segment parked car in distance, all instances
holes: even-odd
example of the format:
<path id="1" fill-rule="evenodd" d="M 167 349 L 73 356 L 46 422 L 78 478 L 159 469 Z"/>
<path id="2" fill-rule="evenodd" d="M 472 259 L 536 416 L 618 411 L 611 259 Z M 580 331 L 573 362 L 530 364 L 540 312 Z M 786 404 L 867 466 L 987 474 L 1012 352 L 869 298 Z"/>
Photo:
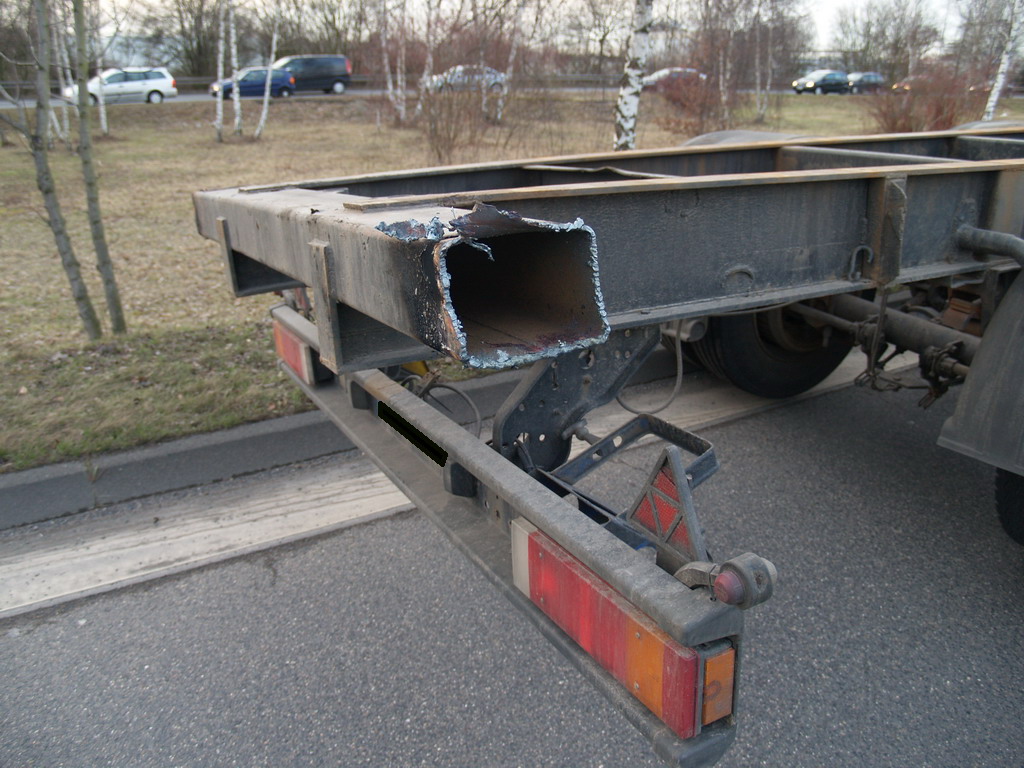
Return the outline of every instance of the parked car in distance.
<path id="1" fill-rule="evenodd" d="M 848 75 L 848 84 L 851 92 L 855 94 L 866 93 L 876 93 L 880 91 L 884 88 L 884 78 L 880 73 L 874 72 L 855 72 Z"/>
<path id="2" fill-rule="evenodd" d="M 670 67 L 655 71 L 642 79 L 642 87 L 647 88 L 652 88 L 659 90 L 670 87 L 678 83 L 687 83 L 707 80 L 707 75 L 693 68 L 687 67 Z"/>
<path id="3" fill-rule="evenodd" d="M 142 102 L 159 103 L 168 98 L 176 97 L 178 93 L 175 80 L 165 67 L 124 67 L 104 70 L 101 74 L 88 80 L 86 86 L 92 103 L 98 103 L 101 87 L 104 103 Z M 64 90 L 64 97 L 72 101 L 78 101 L 78 85 L 71 85 Z"/>
<path id="4" fill-rule="evenodd" d="M 818 94 L 833 93 L 846 94 L 850 89 L 847 73 L 836 70 L 823 69 L 813 71 L 793 81 L 792 86 L 795 92 L 799 94 L 810 92 Z"/>
<path id="5" fill-rule="evenodd" d="M 295 78 L 294 87 L 295 92 L 308 91 L 322 91 L 326 93 L 343 94 L 350 84 L 352 68 L 351 62 L 346 56 L 338 54 L 311 54 L 281 57 L 271 65 L 275 69 L 288 69 Z"/>
<path id="6" fill-rule="evenodd" d="M 504 73 L 487 66 L 475 65 L 456 65 L 433 77 L 430 82 L 431 88 L 436 91 L 451 90 L 469 90 L 473 89 L 494 90 L 504 87 L 508 81 Z"/>
<path id="7" fill-rule="evenodd" d="M 265 88 L 267 73 L 267 67 L 251 67 L 241 70 L 238 74 L 239 96 L 263 96 Z M 289 97 L 295 92 L 295 78 L 289 70 L 281 69 L 272 69 L 270 94 L 274 97 Z M 224 98 L 231 98 L 233 91 L 233 78 L 228 78 L 212 83 L 209 87 L 209 94 L 216 98 L 221 91 Z"/>
<path id="8" fill-rule="evenodd" d="M 892 93 L 903 94 L 908 93 L 915 89 L 920 90 L 924 90 L 928 84 L 928 79 L 921 75 L 913 75 L 896 82 L 891 87 Z"/>

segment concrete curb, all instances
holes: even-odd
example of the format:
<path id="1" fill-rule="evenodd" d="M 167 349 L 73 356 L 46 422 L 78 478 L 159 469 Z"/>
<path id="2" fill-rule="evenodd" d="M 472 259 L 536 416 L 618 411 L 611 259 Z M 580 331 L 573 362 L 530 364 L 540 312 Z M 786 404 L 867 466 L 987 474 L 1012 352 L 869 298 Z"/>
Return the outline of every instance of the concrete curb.
<path id="1" fill-rule="evenodd" d="M 186 488 L 354 449 L 343 433 L 318 410 L 186 438 L 126 452 L 0 475 L 0 529 L 35 523 L 86 510 L 164 492 Z M 465 382 L 458 387 L 473 399 L 485 419 L 490 417 L 519 380 L 520 372 L 508 372 Z M 465 423 L 473 420 L 468 408 L 452 393 L 439 390 L 437 399 Z"/>
<path id="2" fill-rule="evenodd" d="M 40 522 L 86 510 L 165 492 L 191 487 L 354 449 L 353 445 L 334 424 L 317 410 L 186 438 L 126 452 L 0 475 L 0 529 Z M 522 377 L 522 371 L 507 371 L 460 383 L 457 388 L 472 398 L 484 419 L 491 418 Z M 475 418 L 460 396 L 438 389 L 436 399 L 459 423 L 470 424 Z M 636 384 L 672 375 L 671 361 L 656 352 L 633 380 Z"/>

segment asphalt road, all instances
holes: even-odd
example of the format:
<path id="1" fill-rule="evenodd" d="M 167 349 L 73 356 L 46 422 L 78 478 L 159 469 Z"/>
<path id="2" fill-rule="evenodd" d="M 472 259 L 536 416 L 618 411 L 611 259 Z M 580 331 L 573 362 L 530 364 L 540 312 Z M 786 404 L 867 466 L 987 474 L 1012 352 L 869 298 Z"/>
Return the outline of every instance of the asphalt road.
<path id="1" fill-rule="evenodd" d="M 0 766 L 99 766 L 654 766 L 659 764 L 636 733 L 418 513 L 408 513 L 334 534 L 0 622 Z M 1024 550 L 1001 535 L 992 506 L 990 470 L 933 445 L 951 402 L 917 410 L 913 392 L 883 395 L 848 389 L 708 429 L 724 467 L 697 495 L 712 552 L 723 557 L 752 549 L 776 562 L 782 579 L 773 600 L 748 613 L 739 738 L 722 766 L 1021 766 L 1024 762 L 1024 730 L 1019 726 L 1024 694 Z M 622 488 L 626 477 L 609 478 L 608 488 Z"/>

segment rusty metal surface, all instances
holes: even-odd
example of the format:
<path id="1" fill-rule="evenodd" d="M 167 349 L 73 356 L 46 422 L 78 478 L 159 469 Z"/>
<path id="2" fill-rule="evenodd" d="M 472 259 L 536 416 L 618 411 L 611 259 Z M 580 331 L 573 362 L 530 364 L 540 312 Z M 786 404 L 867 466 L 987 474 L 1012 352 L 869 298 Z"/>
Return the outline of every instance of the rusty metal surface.
<path id="1" fill-rule="evenodd" d="M 335 299 L 385 325 L 472 366 L 502 367 L 598 343 L 607 331 L 708 314 L 756 308 L 889 284 L 989 270 L 956 240 L 956 230 L 964 225 L 1024 235 L 1024 131 L 1004 128 L 919 134 L 783 140 L 493 163 L 196 193 L 195 202 L 200 233 L 219 240 L 218 218 L 233 250 L 311 287 L 317 278 L 310 242 L 330 245 Z M 494 258 L 472 233 L 484 220 L 468 211 L 480 203 L 491 205 L 489 216 L 505 221 L 566 222 L 538 225 L 532 235 L 489 229 L 508 257 Z M 445 280 L 446 264 L 457 260 L 470 274 L 465 326 L 476 325 L 476 337 L 466 332 Z M 538 308 L 550 308 L 564 290 L 573 294 L 541 328 L 528 325 Z M 478 288 L 490 281 L 521 293 L 512 302 Z M 581 316 L 570 312 L 577 298 L 593 289 Z M 511 265 L 488 277 L 490 261 Z M 482 309 L 493 314 L 476 323 L 471 316 Z M 554 255 L 574 268 L 550 267 Z M 514 302 L 534 309 L 516 314 Z M 583 242 L 592 231 L 597 244 Z"/>
<path id="2" fill-rule="evenodd" d="M 325 322 L 319 324 L 325 363 L 337 371 L 352 370 L 342 345 L 344 308 L 348 308 L 473 367 L 509 367 L 604 341 L 608 329 L 599 279 L 593 232 L 578 217 L 563 223 L 533 219 L 479 205 L 470 210 L 420 208 L 382 213 L 354 213 L 343 206 L 347 196 L 300 189 L 245 193 L 232 190 L 195 194 L 200 233 L 229 242 L 229 249 L 311 287 Z M 362 360 L 360 369 L 381 364 Z"/>

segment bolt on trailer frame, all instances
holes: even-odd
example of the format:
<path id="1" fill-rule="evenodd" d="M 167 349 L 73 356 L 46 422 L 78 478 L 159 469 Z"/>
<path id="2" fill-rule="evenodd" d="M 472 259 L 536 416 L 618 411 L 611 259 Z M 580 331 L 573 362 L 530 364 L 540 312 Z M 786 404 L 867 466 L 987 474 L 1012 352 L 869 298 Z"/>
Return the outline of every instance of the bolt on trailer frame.
<path id="1" fill-rule="evenodd" d="M 734 737 L 744 609 L 770 597 L 775 568 L 750 552 L 720 564 L 711 560 L 696 516 L 692 491 L 718 468 L 711 444 L 648 415 L 601 439 L 586 430 L 586 413 L 614 398 L 662 338 L 659 325 L 673 320 L 711 369 L 732 379 L 729 320 L 756 316 L 758 330 L 797 368 L 840 338 L 860 342 L 869 355 L 868 378 L 877 385 L 887 344 L 921 353 L 922 373 L 936 394 L 966 378 L 967 385 L 940 441 L 1016 475 L 1024 474 L 1024 284 L 1015 279 L 1024 229 L 1024 128 L 766 141 L 480 164 L 199 192 L 194 197 L 199 232 L 221 243 L 235 295 L 310 288 L 316 320 L 293 302 L 273 309 L 277 348 L 294 380 L 601 689 L 674 765 L 704 765 L 716 761 Z M 495 417 L 489 446 L 377 369 L 440 355 L 483 369 L 530 365 Z M 983 286 L 985 340 L 885 307 L 893 286 Z M 666 445 L 635 505 L 614 509 L 582 489 L 582 479 L 619 451 L 652 433 Z M 574 439 L 588 447 L 570 460 Z M 882 304 L 856 296 L 876 290 Z"/>

